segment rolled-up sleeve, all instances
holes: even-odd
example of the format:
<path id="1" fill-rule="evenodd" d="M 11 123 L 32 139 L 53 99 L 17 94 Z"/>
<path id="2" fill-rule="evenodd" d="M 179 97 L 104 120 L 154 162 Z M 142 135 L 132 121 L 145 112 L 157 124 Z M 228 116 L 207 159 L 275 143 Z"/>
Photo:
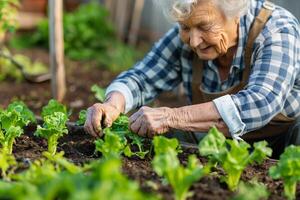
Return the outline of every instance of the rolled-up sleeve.
<path id="1" fill-rule="evenodd" d="M 180 52 L 183 45 L 179 37 L 179 31 L 177 26 L 166 33 L 166 34 L 161 40 L 156 43 L 150 52 L 146 55 L 142 61 L 137 63 L 133 68 L 120 74 L 111 84 L 122 83 L 126 85 L 131 92 L 132 102 L 131 108 L 135 108 L 139 107 L 148 103 L 156 97 L 160 92 L 165 91 L 169 91 L 175 88 L 181 81 Z"/>
<path id="2" fill-rule="evenodd" d="M 252 69 L 247 88 L 231 96 L 239 112 L 241 119 L 246 125 L 245 133 L 262 127 L 272 120 L 274 116 L 282 111 L 285 102 L 294 84 L 297 73 L 298 75 L 299 59 L 299 33 L 292 28 L 284 28 L 279 31 L 281 32 L 270 33 L 268 37 L 262 34 L 258 40 L 259 42 L 255 46 L 252 57 Z"/>

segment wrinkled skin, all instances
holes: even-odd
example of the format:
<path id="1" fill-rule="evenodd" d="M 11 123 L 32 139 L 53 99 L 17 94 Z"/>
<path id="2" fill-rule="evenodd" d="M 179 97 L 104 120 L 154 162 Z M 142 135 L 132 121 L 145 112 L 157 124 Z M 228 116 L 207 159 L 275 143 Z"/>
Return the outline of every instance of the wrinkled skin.
<path id="1" fill-rule="evenodd" d="M 109 94 L 108 95 L 104 103 L 97 103 L 87 109 L 87 118 L 85 123 L 84 126 L 85 131 L 91 135 L 95 137 L 101 137 L 103 134 L 102 129 L 106 127 L 110 127 L 114 121 L 118 118 L 121 113 L 124 112 L 125 103 L 125 99 L 121 93 L 117 92 L 113 92 Z"/>
<path id="2" fill-rule="evenodd" d="M 193 11 L 190 16 L 186 19 L 179 21 L 180 27 L 180 34 L 182 41 L 190 46 L 197 54 L 200 59 L 205 60 L 213 60 L 217 58 L 221 57 L 226 54 L 228 49 L 234 46 L 236 46 L 238 34 L 238 28 L 239 20 L 238 18 L 232 19 L 227 19 L 221 11 L 212 2 L 208 1 L 204 1 L 199 3 L 194 7 Z"/>
<path id="3" fill-rule="evenodd" d="M 141 136 L 148 137 L 152 137 L 156 134 L 160 134 L 168 132 L 170 128 L 171 128 L 174 121 L 174 113 L 173 109 L 165 107 L 157 108 L 152 108 L 145 106 L 141 107 L 139 111 L 135 113 L 129 118 L 130 122 L 130 129 Z"/>
<path id="4" fill-rule="evenodd" d="M 158 134 L 162 134 L 167 132 L 172 129 L 176 129 L 185 131 L 200 132 L 206 132 L 213 126 L 217 127 L 221 131 L 227 136 L 229 136 L 229 132 L 227 126 L 221 119 L 212 101 L 207 103 L 190 106 L 187 106 L 179 108 L 167 108 L 169 107 L 152 108 L 145 106 L 141 108 L 129 118 L 130 122 L 130 129 L 134 132 L 141 136 L 148 137 L 152 137 Z M 201 114 L 199 114 L 199 110 L 202 110 Z"/>

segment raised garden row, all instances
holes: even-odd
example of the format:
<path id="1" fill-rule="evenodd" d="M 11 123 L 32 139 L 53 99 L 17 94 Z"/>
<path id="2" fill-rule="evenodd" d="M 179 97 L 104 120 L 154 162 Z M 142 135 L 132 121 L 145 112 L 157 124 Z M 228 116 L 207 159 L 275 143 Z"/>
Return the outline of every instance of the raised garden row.
<path id="1" fill-rule="evenodd" d="M 300 151 L 299 147 L 290 146 L 281 157 L 279 162 L 266 158 L 271 155 L 271 150 L 265 142 L 256 143 L 252 148 L 246 143 L 226 139 L 219 131 L 213 128 L 207 136 L 197 146 L 185 145 L 180 145 L 176 139 L 170 139 L 160 136 L 155 138 L 151 141 L 137 136 L 128 129 L 128 118 L 121 115 L 112 127 L 104 129 L 104 138 L 95 140 L 83 132 L 82 127 L 68 124 L 68 113 L 66 107 L 53 100 L 42 110 L 42 124 L 36 126 L 35 115 L 21 102 L 14 102 L 0 113 L 1 132 L 0 137 L 1 148 L 0 155 L 0 165 L 2 176 L 0 183 L 0 199 L 142 199 L 283 199 L 287 198 L 292 199 L 299 198 L 300 187 L 296 185 L 300 178 Z M 81 124 L 84 120 L 85 113 L 81 112 Z"/>

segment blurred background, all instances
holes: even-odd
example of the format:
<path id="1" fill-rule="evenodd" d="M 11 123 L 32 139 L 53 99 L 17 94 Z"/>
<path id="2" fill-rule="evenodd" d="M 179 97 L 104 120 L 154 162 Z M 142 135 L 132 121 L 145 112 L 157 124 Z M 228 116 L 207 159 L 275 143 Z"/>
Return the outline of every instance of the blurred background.
<path id="1" fill-rule="evenodd" d="M 165 18 L 162 13 L 160 9 L 155 6 L 153 0 L 145 0 L 142 7 L 141 20 L 139 30 L 139 37 L 138 39 L 152 42 L 156 40 L 172 26 L 172 23 Z M 21 0 L 21 10 L 28 12 L 39 13 L 46 14 L 47 6 L 47 0 Z M 300 15 L 299 2 L 298 0 L 270 0 L 273 2 L 285 8 L 295 15 L 300 20 Z M 64 0 L 65 11 L 73 11 L 81 4 L 87 3 L 91 0 Z M 119 0 L 110 0 L 115 7 Z M 136 0 L 130 0 L 129 3 L 133 4 Z M 104 0 L 99 0 L 99 3 L 104 4 Z"/>

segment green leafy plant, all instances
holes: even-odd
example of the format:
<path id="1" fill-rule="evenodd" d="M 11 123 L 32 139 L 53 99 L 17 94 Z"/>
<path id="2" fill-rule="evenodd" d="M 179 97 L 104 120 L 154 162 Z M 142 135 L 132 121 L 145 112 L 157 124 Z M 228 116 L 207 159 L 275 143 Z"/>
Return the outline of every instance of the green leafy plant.
<path id="1" fill-rule="evenodd" d="M 8 189 L 11 191 L 16 188 L 16 191 L 21 190 L 20 194 L 27 193 L 27 185 L 32 186 L 32 190 L 37 197 L 42 197 L 47 200 L 60 199 L 72 200 L 81 199 L 98 199 L 103 196 L 112 199 L 138 200 L 147 199 L 159 199 L 155 196 L 143 193 L 136 182 L 129 180 L 121 171 L 121 162 L 120 158 L 114 157 L 110 157 L 106 159 L 97 160 L 87 164 L 82 168 L 75 166 L 75 171 L 72 169 L 74 165 L 62 157 L 63 154 L 56 154 L 54 157 L 46 152 L 44 155 L 49 159 L 40 159 L 31 164 L 30 168 L 20 174 L 15 175 L 14 180 L 14 184 L 9 185 L 3 184 L 3 188 L 0 186 L 0 198 L 12 196 L 14 200 L 18 194 L 7 193 L 10 195 L 6 196 L 4 189 Z M 64 162 L 60 162 L 62 158 Z"/>
<path id="2" fill-rule="evenodd" d="M 49 161 L 60 166 L 60 167 L 64 169 L 70 173 L 74 174 L 82 172 L 82 169 L 69 161 L 64 157 L 64 152 L 62 151 L 54 155 L 50 154 L 52 153 L 47 152 L 43 152 L 43 156 Z"/>
<path id="3" fill-rule="evenodd" d="M 94 94 L 95 98 L 101 102 L 104 102 L 105 96 L 105 89 L 98 86 L 99 85 L 94 84 L 91 88 L 91 91 L 95 93 Z M 87 112 L 86 110 L 81 110 L 79 113 L 79 118 L 76 122 L 76 126 L 77 125 L 79 126 L 84 125 L 84 124 L 86 120 L 86 116 Z"/>
<path id="4" fill-rule="evenodd" d="M 264 184 L 260 183 L 255 180 L 253 180 L 247 183 L 241 182 L 240 181 L 239 187 L 238 185 L 237 194 L 230 200 L 256 200 L 261 199 L 259 200 L 266 199 L 269 197 L 269 193 L 266 186 Z"/>
<path id="5" fill-rule="evenodd" d="M 101 152 L 104 157 L 107 158 L 114 156 L 119 156 L 123 151 L 126 145 L 127 142 L 128 141 L 118 135 L 114 133 L 109 129 L 104 129 L 104 139 L 99 139 L 95 141 L 96 149 L 97 151 Z"/>
<path id="6" fill-rule="evenodd" d="M 96 146 L 96 150 L 100 151 L 105 156 L 109 156 L 110 152 L 114 152 L 115 155 L 118 154 L 124 153 L 124 155 L 130 157 L 134 155 L 140 157 L 138 158 L 144 159 L 144 158 L 148 152 L 149 151 L 144 151 L 143 146 L 144 138 L 141 137 L 130 131 L 129 126 L 129 120 L 127 116 L 125 115 L 120 115 L 117 119 L 112 125 L 112 126 L 103 130 L 104 132 L 104 140 L 100 139 L 96 140 L 95 142 Z M 134 146 L 135 146 L 139 149 L 138 150 L 133 152 L 130 148 Z"/>
<path id="7" fill-rule="evenodd" d="M 7 78 L 12 78 L 19 82 L 24 79 L 23 74 L 24 72 L 28 75 L 34 75 L 46 73 L 48 72 L 48 68 L 43 64 L 37 61 L 32 62 L 30 58 L 20 54 L 12 55 L 9 51 L 5 46 L 1 46 L 0 51 L 0 81 L 1 81 Z M 5 35 L 7 31 L 13 32 L 16 26 L 17 22 L 16 18 L 19 4 L 19 0 L 1 0 L 0 3 L 0 43 L 2 43 Z"/>
<path id="8" fill-rule="evenodd" d="M 10 32 L 14 31 L 15 26 L 16 24 L 16 20 L 17 8 L 19 4 L 19 1 L 17 0 L 1 0 L 0 3 L 0 35 L 1 35 L 7 31 L 11 31 Z"/>
<path id="9" fill-rule="evenodd" d="M 87 110 L 81 110 L 79 113 L 79 118 L 76 122 L 76 125 L 81 126 L 82 124 L 83 126 L 86 120 Z"/>
<path id="10" fill-rule="evenodd" d="M 52 115 L 55 112 L 60 112 L 66 115 L 68 115 L 67 109 L 66 106 L 60 103 L 56 100 L 55 99 L 51 99 L 46 106 L 43 107 L 42 110 L 41 116 L 44 117 L 48 115 Z"/>
<path id="11" fill-rule="evenodd" d="M 281 178 L 283 180 L 284 184 L 284 192 L 285 196 L 289 199 L 295 199 L 296 197 L 296 188 L 297 184 L 300 180 L 300 147 L 298 146 L 291 145 L 285 149 L 284 153 L 280 155 L 280 159 L 276 166 L 272 166 L 269 170 L 269 174 L 273 179 L 277 179 Z"/>
<path id="12" fill-rule="evenodd" d="M 185 167 L 181 165 L 177 156 L 178 149 L 179 145 L 177 139 L 168 139 L 161 136 L 156 136 L 153 141 L 155 154 L 152 163 L 154 170 L 159 176 L 163 176 L 166 180 L 172 187 L 175 193 L 175 200 L 181 200 L 185 199 L 191 195 L 188 191 L 191 185 L 195 182 L 199 180 L 204 175 L 209 173 L 210 168 L 209 166 L 203 167 L 198 160 L 195 155 L 189 155 L 187 166 Z"/>
<path id="13" fill-rule="evenodd" d="M 127 143 L 127 154 L 124 155 L 128 156 L 135 155 L 143 159 L 148 152 L 144 150 L 144 143 L 145 139 L 132 132 L 129 128 L 129 118 L 125 115 L 120 115 L 117 120 L 113 123 L 111 129 L 112 131 L 120 136 L 125 140 L 128 138 L 129 140 Z M 134 152 L 131 152 L 129 147 L 134 146 L 135 144 L 138 149 L 138 150 Z"/>
<path id="14" fill-rule="evenodd" d="M 18 126 L 11 126 L 6 132 L 4 136 L 3 132 L 0 132 L 0 140 L 2 147 L 3 151 L 7 152 L 8 154 L 12 154 L 13 144 L 15 140 L 15 138 L 20 137 L 23 133 L 23 129 L 22 129 Z"/>
<path id="15" fill-rule="evenodd" d="M 67 57 L 74 60 L 84 60 L 88 61 L 93 60 L 113 71 L 122 71 L 131 67 L 142 54 L 131 47 L 123 43 L 117 39 L 115 31 L 112 24 L 109 19 L 109 14 L 105 7 L 100 4 L 96 1 L 91 1 L 90 3 L 82 4 L 75 12 L 69 13 L 65 13 L 63 17 L 64 43 L 65 52 Z M 48 19 L 40 22 L 35 33 L 15 38 L 10 41 L 10 46 L 17 48 L 36 46 L 40 46 L 48 48 L 49 34 L 49 28 Z"/>
<path id="16" fill-rule="evenodd" d="M 0 149 L 0 166 L 2 178 L 6 180 L 9 179 L 8 173 L 6 172 L 10 169 L 9 168 L 17 164 L 15 159 L 13 155 L 8 153 L 7 151 Z"/>
<path id="17" fill-rule="evenodd" d="M 20 82 L 24 80 L 24 77 L 20 68 L 20 66 L 25 74 L 33 76 L 35 75 L 48 73 L 48 67 L 42 63 L 38 61 L 32 61 L 29 57 L 19 54 L 12 55 L 8 49 L 4 47 L 0 49 L 0 81 L 2 81 L 8 78 L 14 79 L 16 82 Z"/>
<path id="18" fill-rule="evenodd" d="M 268 156 L 271 156 L 272 150 L 267 147 L 267 142 L 265 141 L 254 143 L 254 148 L 250 155 L 248 150 L 251 146 L 249 144 L 243 141 L 231 140 L 225 138 L 223 134 L 214 127 L 209 132 L 207 136 L 200 141 L 199 146 L 200 155 L 204 156 L 208 156 L 210 161 L 213 165 L 220 164 L 226 173 L 226 175 L 222 180 L 226 182 L 230 190 L 235 190 L 237 187 L 242 173 L 246 166 L 255 162 L 260 163 Z"/>
<path id="19" fill-rule="evenodd" d="M 15 138 L 20 136 L 23 132 L 23 127 L 27 125 L 31 122 L 35 122 L 36 120 L 34 116 L 34 115 L 23 102 L 19 101 L 15 101 L 8 106 L 6 110 L 4 110 L 0 111 L 0 123 L 1 127 L 0 132 L 0 140 L 1 148 L 5 151 L 10 154 L 12 153 L 13 145 Z"/>
<path id="20" fill-rule="evenodd" d="M 51 155 L 55 155 L 57 149 L 58 139 L 63 136 L 63 135 L 68 133 L 68 130 L 66 126 L 66 121 L 67 123 L 68 118 L 66 114 L 61 112 L 55 112 L 52 114 L 50 114 L 43 117 L 44 122 L 42 128 L 39 124 L 34 135 L 46 138 L 48 142 L 48 151 Z"/>
<path id="21" fill-rule="evenodd" d="M 30 163 L 29 169 L 26 170 L 20 173 L 12 175 L 12 180 L 25 183 L 29 183 L 37 186 L 46 184 L 53 179 L 57 178 L 59 176 L 59 172 L 64 171 L 64 166 L 60 165 L 53 161 L 53 160 L 57 159 L 57 155 L 60 156 L 59 154 L 53 156 L 49 154 L 45 156 L 45 152 L 43 152 L 44 157 L 41 158 L 36 160 L 32 163 Z M 49 157 L 51 159 L 46 159 Z"/>
<path id="22" fill-rule="evenodd" d="M 94 84 L 91 88 L 91 91 L 95 93 L 95 95 L 96 99 L 100 101 L 100 102 L 104 102 L 105 98 L 105 89 L 98 86 L 99 85 Z"/>
<path id="23" fill-rule="evenodd" d="M 27 125 L 31 122 L 35 122 L 35 118 L 34 115 L 23 102 L 19 101 L 14 101 L 8 106 L 6 110 L 0 110 L 0 127 L 1 125 L 0 134 L 0 142 L 1 146 L 0 153 L 0 166 L 3 178 L 8 180 L 7 172 L 9 168 L 17 164 L 13 155 L 12 156 L 13 145 L 15 138 L 20 136 L 23 132 L 23 127 Z"/>
<path id="24" fill-rule="evenodd" d="M 30 164 L 30 168 L 18 174 L 14 174 L 12 177 L 14 182 L 11 186 L 11 190 L 20 190 L 20 194 L 27 194 L 27 186 L 30 186 L 30 190 L 28 195 L 33 195 L 36 197 L 33 199 L 50 199 L 48 200 L 56 199 L 56 194 L 58 198 L 63 198 L 66 194 L 63 192 L 67 192 L 70 187 L 76 185 L 77 178 L 75 178 L 79 175 L 85 177 L 83 173 L 81 168 L 68 161 L 64 156 L 63 158 L 64 152 L 60 152 L 54 155 L 53 155 L 48 152 L 43 152 L 43 158 L 36 160 Z M 8 197 L 12 196 L 13 199 L 23 199 L 16 194 L 12 194 L 8 193 Z M 0 199 L 5 195 L 4 191 L 0 187 Z M 81 179 L 79 184 L 84 184 L 83 178 Z M 76 186 L 73 192 L 77 194 L 73 195 L 78 195 L 76 192 Z M 62 192 L 62 194 L 59 193 Z"/>
<path id="25" fill-rule="evenodd" d="M 35 116 L 34 115 L 25 104 L 21 101 L 15 101 L 8 105 L 8 106 L 6 110 L 2 110 L 0 114 L 1 124 L 1 128 L 5 130 L 6 130 L 11 126 L 19 126 L 22 128 L 27 125 L 31 122 L 33 123 L 36 122 Z"/>
<path id="26" fill-rule="evenodd" d="M 99 184 L 96 185 L 93 190 L 93 196 L 96 200 L 100 196 L 110 197 L 110 199 L 116 199 L 129 200 L 133 199 L 137 200 L 150 199 L 150 200 L 155 199 L 159 199 L 158 197 L 141 192 L 137 183 L 128 179 L 128 178 L 121 173 L 121 159 L 114 157 L 110 157 L 109 159 L 105 159 L 98 162 L 93 163 L 93 172 L 92 177 L 93 176 L 95 180 L 99 180 Z"/>
<path id="27" fill-rule="evenodd" d="M 1 180 L 0 181 L 0 198 L 3 199 L 12 200 L 10 199 L 17 200 L 27 200 L 29 199 L 40 200 L 44 199 L 40 194 L 37 187 L 29 183 L 19 182 L 9 182 Z"/>

